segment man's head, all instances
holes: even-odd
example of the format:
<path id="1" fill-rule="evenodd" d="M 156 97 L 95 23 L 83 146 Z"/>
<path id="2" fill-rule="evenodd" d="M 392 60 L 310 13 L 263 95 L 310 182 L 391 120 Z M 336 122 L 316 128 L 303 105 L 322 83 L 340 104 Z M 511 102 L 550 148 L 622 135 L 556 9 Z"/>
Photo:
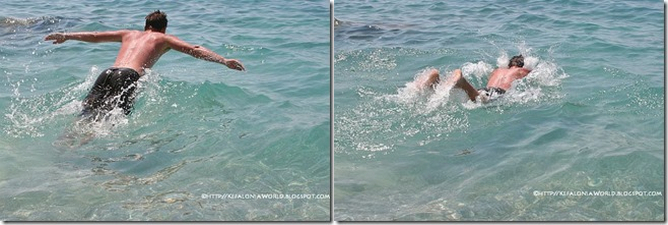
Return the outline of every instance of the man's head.
<path id="1" fill-rule="evenodd" d="M 164 33 L 166 29 L 168 21 L 166 17 L 167 17 L 165 13 L 160 11 L 160 9 L 149 14 L 145 17 L 146 21 L 144 30 L 152 30 L 162 32 Z"/>
<path id="2" fill-rule="evenodd" d="M 521 55 L 517 55 L 519 56 L 513 56 L 510 60 L 509 64 L 508 65 L 509 68 L 514 67 L 512 66 L 523 67 L 524 65 L 524 57 Z"/>

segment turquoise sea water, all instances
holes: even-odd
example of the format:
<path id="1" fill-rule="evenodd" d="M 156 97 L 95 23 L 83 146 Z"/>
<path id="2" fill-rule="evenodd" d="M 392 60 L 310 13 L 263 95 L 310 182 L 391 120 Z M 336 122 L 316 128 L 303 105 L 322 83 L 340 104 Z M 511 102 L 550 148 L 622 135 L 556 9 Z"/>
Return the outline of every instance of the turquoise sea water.
<path id="1" fill-rule="evenodd" d="M 664 14 L 662 2 L 652 1 L 418 1 L 337 1 L 334 5 L 334 16 L 338 20 L 334 32 L 334 220 L 441 220 L 586 221 L 665 221 L 664 152 Z M 437 68 L 447 77 L 453 69 L 462 68 L 465 76 L 476 87 L 484 86 L 492 69 L 506 65 L 509 57 L 521 53 L 527 57 L 526 65 L 534 70 L 527 78 L 516 83 L 506 96 L 492 103 L 484 105 L 467 102 L 463 92 L 440 86 L 433 91 L 419 91 L 413 86 L 426 69 Z M 641 196 L 585 196 L 581 193 L 596 191 L 651 191 Z M 568 194 L 548 195 L 550 191 Z"/>
<path id="2" fill-rule="evenodd" d="M 0 11 L 0 128 L 0 220 L 330 220 L 330 195 L 329 6 L 328 1 L 181 1 L 4 1 Z M 135 109 L 131 115 L 113 117 L 110 121 L 79 127 L 72 123 L 81 108 L 80 103 L 99 73 L 113 64 L 119 43 L 89 43 L 69 41 L 57 46 L 42 40 L 50 32 L 96 31 L 120 29 L 143 29 L 145 15 L 156 9 L 166 12 L 169 20 L 167 32 L 193 44 L 202 45 L 224 56 L 241 60 L 247 68 L 247 72 L 238 72 L 217 64 L 202 61 L 174 51 L 167 53 L 141 81 Z M 58 143 L 59 136 L 72 129 L 94 134 L 91 141 L 79 147 L 64 147 Z M 217 194 L 245 195 L 250 194 L 303 194 L 301 199 L 244 199 L 237 196 L 226 199 L 208 197 Z M 306 199 L 307 194 L 321 195 L 319 199 Z"/>

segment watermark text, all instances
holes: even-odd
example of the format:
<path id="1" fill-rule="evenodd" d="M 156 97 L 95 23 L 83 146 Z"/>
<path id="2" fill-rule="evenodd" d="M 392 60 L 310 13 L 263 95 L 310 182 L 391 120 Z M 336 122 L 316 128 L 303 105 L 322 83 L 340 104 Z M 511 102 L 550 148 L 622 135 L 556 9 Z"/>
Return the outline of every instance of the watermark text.
<path id="1" fill-rule="evenodd" d="M 260 194 L 232 194 L 227 193 L 223 194 L 201 194 L 201 198 L 206 199 L 236 200 L 262 200 L 266 199 L 273 200 L 295 200 L 302 199 L 313 200 L 328 199 L 330 198 L 329 194 L 278 194 L 274 193 Z"/>
<path id="2" fill-rule="evenodd" d="M 537 190 L 533 191 L 533 195 L 537 197 L 541 197 L 545 196 L 550 197 L 650 197 L 663 196 L 661 191 L 541 191 Z"/>

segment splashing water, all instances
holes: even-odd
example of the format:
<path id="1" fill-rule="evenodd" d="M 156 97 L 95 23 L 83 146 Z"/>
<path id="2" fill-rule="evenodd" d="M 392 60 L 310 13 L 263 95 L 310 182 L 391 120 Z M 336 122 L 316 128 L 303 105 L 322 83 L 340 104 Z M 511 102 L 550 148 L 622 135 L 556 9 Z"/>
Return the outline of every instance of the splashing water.
<path id="1" fill-rule="evenodd" d="M 541 61 L 538 57 L 532 56 L 525 56 L 525 68 L 532 70 L 526 78 L 513 82 L 511 87 L 504 96 L 490 103 L 472 102 L 464 95 L 462 90 L 455 88 L 453 90 L 453 85 L 442 82 L 439 83 L 432 88 L 425 88 L 424 82 L 427 80 L 432 68 L 427 68 L 417 73 L 412 81 L 406 83 L 404 87 L 398 89 L 396 94 L 386 95 L 386 99 L 395 101 L 398 103 L 416 106 L 418 104 L 425 114 L 446 106 L 453 96 L 453 102 L 462 102 L 463 107 L 470 110 L 482 107 L 515 104 L 525 104 L 531 102 L 539 102 L 562 97 L 558 92 L 547 89 L 558 87 L 561 83 L 561 81 L 569 76 L 554 63 L 547 61 Z M 466 62 L 461 68 L 463 76 L 475 87 L 482 87 L 486 86 L 486 80 L 493 69 L 492 65 L 481 61 L 476 63 Z M 497 67 L 507 68 L 509 58 L 506 53 L 502 53 L 497 59 Z M 451 75 L 451 71 L 440 73 L 441 81 L 447 80 Z"/>
<path id="2" fill-rule="evenodd" d="M 93 84 L 100 71 L 97 66 L 93 66 L 83 81 L 72 83 L 65 87 L 38 97 L 23 97 L 20 86 L 26 81 L 18 81 L 13 87 L 13 95 L 8 111 L 4 116 L 11 123 L 3 129 L 6 134 L 15 138 L 28 138 L 43 137 L 45 133 L 66 123 L 64 133 L 60 136 L 70 136 L 102 137 L 114 134 L 113 130 L 121 128 L 129 123 L 128 117 L 124 114 L 122 109 L 116 108 L 105 114 L 104 119 L 100 118 L 91 120 L 76 119 L 83 108 L 81 104 L 83 99 Z M 147 69 L 145 75 L 141 77 L 137 83 L 136 101 L 143 101 L 143 97 L 152 104 L 160 104 L 163 98 L 159 95 L 162 89 L 159 85 L 160 75 Z M 142 112 L 134 112 L 140 115 Z"/>

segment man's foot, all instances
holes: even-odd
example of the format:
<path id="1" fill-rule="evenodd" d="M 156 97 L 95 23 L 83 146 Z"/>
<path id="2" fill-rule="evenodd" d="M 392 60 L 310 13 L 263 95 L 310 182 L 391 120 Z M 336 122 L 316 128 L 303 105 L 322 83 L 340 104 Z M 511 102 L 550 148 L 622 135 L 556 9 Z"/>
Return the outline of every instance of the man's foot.
<path id="1" fill-rule="evenodd" d="M 427 77 L 425 79 L 420 86 L 423 89 L 430 88 L 434 88 L 434 86 L 440 82 L 439 71 L 436 69 L 431 69 L 428 73 Z"/>
<path id="2" fill-rule="evenodd" d="M 450 86 L 461 88 L 467 84 L 469 83 L 463 78 L 463 77 L 462 73 L 460 69 L 455 69 L 457 70 L 454 70 L 452 75 L 448 80 L 447 84 Z"/>
<path id="3" fill-rule="evenodd" d="M 463 77 L 462 72 L 460 69 L 455 69 L 457 70 L 454 70 L 452 75 L 449 79 L 447 83 L 449 85 L 462 89 L 466 92 L 468 96 L 471 101 L 475 101 L 477 96 L 479 95 L 478 91 Z"/>

